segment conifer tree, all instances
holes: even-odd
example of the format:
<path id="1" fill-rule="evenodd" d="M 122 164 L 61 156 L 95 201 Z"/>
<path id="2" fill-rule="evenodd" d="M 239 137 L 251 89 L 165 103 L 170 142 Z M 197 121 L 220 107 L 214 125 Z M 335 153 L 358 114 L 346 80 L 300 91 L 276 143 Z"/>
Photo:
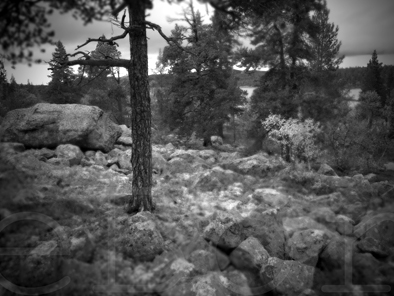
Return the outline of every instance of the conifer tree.
<path id="1" fill-rule="evenodd" d="M 386 103 L 387 94 L 385 88 L 382 77 L 382 63 L 379 62 L 378 57 L 376 50 L 374 51 L 371 58 L 367 65 L 367 68 L 362 87 L 362 93 L 365 93 L 369 91 L 374 91 L 379 95 L 382 108 L 385 107 Z"/>
<path id="2" fill-rule="evenodd" d="M 56 45 L 55 50 L 52 54 L 52 58 L 49 63 L 50 68 L 48 68 L 52 73 L 48 77 L 52 78 L 48 85 L 48 88 L 45 94 L 46 100 L 52 103 L 64 104 L 73 103 L 78 103 L 81 97 L 79 93 L 77 88 L 73 85 L 74 77 L 73 71 L 71 67 L 67 66 L 68 58 L 67 53 L 64 46 L 60 40 L 54 44 Z"/>
<path id="3" fill-rule="evenodd" d="M 73 72 L 69 66 L 65 66 L 68 61 L 67 53 L 64 46 L 60 40 L 55 43 L 55 50 L 52 54 L 52 58 L 49 63 L 50 68 L 49 68 L 52 72 L 48 77 L 52 78 L 51 83 L 60 83 L 66 85 L 71 85 L 73 81 Z"/>
<path id="4" fill-rule="evenodd" d="M 314 40 L 312 48 L 313 59 L 311 61 L 311 67 L 313 71 L 333 70 L 337 70 L 342 62 L 345 56 L 338 56 L 339 51 L 341 46 L 341 41 L 338 40 L 339 27 L 334 24 L 329 22 L 329 9 L 325 6 L 322 10 L 318 11 L 312 16 L 312 20 L 318 28 L 318 32 Z"/>

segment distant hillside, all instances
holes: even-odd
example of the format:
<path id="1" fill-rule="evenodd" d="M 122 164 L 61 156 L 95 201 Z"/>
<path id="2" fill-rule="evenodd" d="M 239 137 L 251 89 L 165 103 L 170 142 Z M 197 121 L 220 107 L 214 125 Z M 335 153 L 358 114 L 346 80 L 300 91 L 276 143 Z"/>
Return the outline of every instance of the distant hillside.
<path id="1" fill-rule="evenodd" d="M 253 87 L 258 86 L 259 81 L 261 77 L 261 76 L 265 74 L 265 71 L 256 71 L 248 73 L 244 73 L 243 71 L 238 70 L 234 70 L 234 72 L 235 76 L 239 79 L 238 82 L 238 86 L 251 86 Z M 156 82 L 162 85 L 166 85 L 171 83 L 172 78 L 173 78 L 171 74 L 151 74 L 153 75 L 149 75 L 149 81 L 152 86 L 152 82 Z M 124 75 L 121 79 L 122 83 L 128 83 L 128 77 Z"/>

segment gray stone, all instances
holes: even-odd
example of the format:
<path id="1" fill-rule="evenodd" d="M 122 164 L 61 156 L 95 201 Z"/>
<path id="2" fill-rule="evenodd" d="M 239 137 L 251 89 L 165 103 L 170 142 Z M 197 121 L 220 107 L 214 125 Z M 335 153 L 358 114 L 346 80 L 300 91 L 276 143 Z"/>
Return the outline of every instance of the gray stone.
<path id="1" fill-rule="evenodd" d="M 59 105 L 55 104 L 40 103 L 30 108 L 18 109 L 8 112 L 4 119 L 0 128 L 0 141 L 7 142 L 16 142 L 23 143 L 26 147 L 41 148 L 45 147 L 50 148 L 54 148 L 61 144 L 73 144 L 78 146 L 83 149 L 102 150 L 106 152 L 110 151 L 113 147 L 116 140 L 121 134 L 121 129 L 114 123 L 110 119 L 104 111 L 95 106 L 91 106 L 72 104 Z"/>
<path id="2" fill-rule="evenodd" d="M 103 167 L 107 166 L 107 158 L 105 154 L 101 151 L 97 151 L 95 154 L 94 159 L 95 164 L 98 165 L 103 166 Z"/>
<path id="3" fill-rule="evenodd" d="M 304 264 L 312 266 L 316 266 L 318 259 L 319 255 L 323 248 L 327 245 L 328 241 L 328 237 L 323 230 L 313 230 L 308 230 L 296 231 L 291 238 L 287 242 L 288 251 L 287 252 L 289 257 Z"/>
<path id="4" fill-rule="evenodd" d="M 254 191 L 252 198 L 261 203 L 267 204 L 268 206 L 272 207 L 281 208 L 285 206 L 289 201 L 289 200 L 288 196 L 279 191 L 275 189 L 269 188 L 259 188 Z"/>
<path id="5" fill-rule="evenodd" d="M 120 168 L 123 169 L 132 170 L 131 159 L 131 149 L 124 151 L 118 155 L 118 163 Z"/>
<path id="6" fill-rule="evenodd" d="M 340 234 L 349 236 L 353 234 L 353 230 L 355 222 L 350 218 L 344 215 L 337 215 L 336 218 L 336 229 Z"/>
<path id="7" fill-rule="evenodd" d="M 332 168 L 327 164 L 322 164 L 319 169 L 318 172 L 320 174 L 328 176 L 337 176 L 337 175 L 333 169 L 334 168 Z"/>
<path id="8" fill-rule="evenodd" d="M 25 147 L 23 144 L 14 142 L 2 142 L 4 143 L 0 143 L 0 154 L 7 155 L 11 154 L 12 153 L 18 153 L 23 152 L 25 151 Z"/>
<path id="9" fill-rule="evenodd" d="M 130 229 L 124 239 L 125 246 L 125 251 L 126 255 L 137 260 L 142 261 L 152 261 L 155 257 L 163 252 L 164 248 L 164 241 L 160 233 L 156 228 L 154 222 L 149 220 L 142 222 L 137 222 L 131 225 Z"/>
<path id="10" fill-rule="evenodd" d="M 312 288 L 315 268 L 311 266 L 305 265 L 298 261 L 282 260 L 275 257 L 270 257 L 266 265 L 261 268 L 260 273 L 260 277 L 264 284 L 269 285 L 276 293 L 280 293 L 282 295 L 298 295 L 306 290 Z"/>
<path id="11" fill-rule="evenodd" d="M 77 146 L 70 144 L 63 144 L 56 147 L 55 153 L 57 156 L 59 158 L 68 160 L 71 166 L 74 165 L 79 165 L 84 155 L 80 148 Z"/>
<path id="12" fill-rule="evenodd" d="M 246 238 L 243 233 L 243 229 L 239 221 L 230 215 L 222 213 L 220 213 L 204 228 L 203 233 L 203 237 L 215 245 L 225 249 L 231 249 L 235 248 Z"/>
<path id="13" fill-rule="evenodd" d="M 119 125 L 120 129 L 121 127 L 122 132 L 121 137 L 130 137 L 131 139 L 131 129 L 129 128 L 125 125 Z"/>
<path id="14" fill-rule="evenodd" d="M 263 265 L 267 263 L 269 257 L 270 257 L 268 253 L 265 249 L 257 239 L 253 237 L 249 237 L 241 243 L 238 247 L 231 252 L 230 257 L 231 262 L 237 269 L 244 270 L 254 270 L 259 271 Z"/>
<path id="15" fill-rule="evenodd" d="M 388 249 L 393 248 L 394 244 L 394 213 L 388 213 L 381 213 L 368 216 L 364 217 L 359 224 L 356 225 L 354 229 L 354 233 L 356 237 L 362 239 L 370 237 L 376 240 L 381 247 Z"/>
<path id="16" fill-rule="evenodd" d="M 122 136 L 117 139 L 116 144 L 120 145 L 127 146 L 131 147 L 132 145 L 132 141 L 131 137 L 124 137 Z"/>
<path id="17" fill-rule="evenodd" d="M 211 136 L 211 141 L 213 145 L 223 145 L 223 139 L 219 136 Z"/>

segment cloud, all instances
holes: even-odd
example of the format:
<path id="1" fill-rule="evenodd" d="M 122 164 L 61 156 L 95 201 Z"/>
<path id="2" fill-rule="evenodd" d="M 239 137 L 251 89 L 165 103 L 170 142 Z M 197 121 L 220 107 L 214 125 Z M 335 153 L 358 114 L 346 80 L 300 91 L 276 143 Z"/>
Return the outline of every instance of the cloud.
<path id="1" fill-rule="evenodd" d="M 392 16 L 394 9 L 394 1 L 390 0 L 381 0 L 377 1 L 363 0 L 328 0 L 327 4 L 330 11 L 330 21 L 339 26 L 339 30 L 338 39 L 342 41 L 341 53 L 348 56 L 369 55 L 376 49 L 378 53 L 385 54 L 389 54 L 394 53 L 394 38 L 391 38 L 394 25 L 394 19 Z"/>

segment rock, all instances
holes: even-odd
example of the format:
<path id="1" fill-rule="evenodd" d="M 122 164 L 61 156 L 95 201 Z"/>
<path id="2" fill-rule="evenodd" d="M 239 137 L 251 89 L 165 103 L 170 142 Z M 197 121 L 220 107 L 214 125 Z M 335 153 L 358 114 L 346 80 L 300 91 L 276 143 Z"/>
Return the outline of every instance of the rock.
<path id="1" fill-rule="evenodd" d="M 104 290 L 108 293 L 111 289 L 111 286 L 107 287 L 106 282 L 102 280 L 101 270 L 97 266 L 96 264 L 90 264 L 74 259 L 64 259 L 61 268 L 61 274 L 70 277 L 69 283 L 62 288 L 61 293 L 64 295 L 87 295 L 91 294 L 93 290 Z M 116 280 L 111 278 L 107 281 L 114 281 Z M 114 277 L 116 272 L 111 272 Z M 107 274 L 110 274 L 109 270 L 107 270 Z M 98 283 L 103 284 L 99 287 Z"/>
<path id="2" fill-rule="evenodd" d="M 216 172 L 211 170 L 212 171 L 205 171 L 200 174 L 196 176 L 195 180 L 193 183 L 192 187 L 204 192 L 208 191 L 211 192 L 215 190 L 220 190 L 223 186 L 223 185 L 219 179 Z"/>
<path id="3" fill-rule="evenodd" d="M 364 178 L 370 182 L 370 183 L 375 182 L 378 180 L 378 176 L 377 175 L 373 173 L 370 173 L 364 176 Z"/>
<path id="4" fill-rule="evenodd" d="M 94 159 L 96 154 L 96 151 L 91 150 L 87 150 L 86 152 L 85 150 L 85 154 L 84 152 L 86 158 L 90 159 Z"/>
<path id="5" fill-rule="evenodd" d="M 385 169 L 388 171 L 394 171 L 394 162 L 389 162 L 385 164 L 384 165 Z"/>
<path id="6" fill-rule="evenodd" d="M 304 264 L 312 266 L 316 266 L 318 259 L 318 257 L 323 248 L 327 245 L 328 241 L 328 236 L 321 230 L 311 229 L 306 230 L 296 231 L 291 238 L 287 241 L 287 253 L 289 257 Z"/>
<path id="7" fill-rule="evenodd" d="M 91 106 L 72 104 L 56 105 L 58 104 L 39 103 L 32 107 L 28 108 L 13 110 L 7 113 L 0 128 L 0 141 L 7 142 L 16 142 L 23 143 L 26 147 L 39 148 L 54 148 L 62 144 L 72 144 L 78 146 L 83 149 L 102 150 L 106 152 L 110 151 L 113 147 L 116 140 L 121 134 L 121 129 L 114 123 L 109 118 L 102 110 L 95 106 Z"/>
<path id="8" fill-rule="evenodd" d="M 131 138 L 131 129 L 129 128 L 125 125 L 119 125 L 120 128 L 122 132 L 121 137 L 127 137 Z"/>
<path id="9" fill-rule="evenodd" d="M 33 283 L 31 284 L 49 285 L 58 280 L 60 267 L 61 267 L 61 252 L 58 244 L 53 240 L 43 242 L 30 252 L 26 260 L 22 270 L 21 275 L 24 279 L 24 284 Z"/>
<path id="10" fill-rule="evenodd" d="M 215 159 L 217 155 L 215 151 L 213 150 L 202 150 L 198 152 L 199 157 L 200 157 L 205 160 L 211 159 L 211 158 Z"/>
<path id="11" fill-rule="evenodd" d="M 225 270 L 230 264 L 230 260 L 228 256 L 224 253 L 215 247 L 211 247 L 211 249 L 210 250 L 215 254 L 216 260 L 218 266 L 221 271 Z"/>
<path id="12" fill-rule="evenodd" d="M 364 217 L 359 224 L 356 225 L 354 229 L 354 235 L 360 239 L 364 239 L 370 237 L 376 240 L 381 247 L 388 249 L 393 248 L 394 244 L 394 213 L 380 213 Z"/>
<path id="13" fill-rule="evenodd" d="M 260 189 L 256 189 L 252 195 L 252 198 L 256 200 L 257 202 L 266 204 L 271 207 L 280 208 L 284 207 L 289 201 L 289 199 L 286 195 L 275 189 L 269 188 L 258 188 Z"/>
<path id="14" fill-rule="evenodd" d="M 288 237 L 291 237 L 296 231 L 303 230 L 321 230 L 325 232 L 330 238 L 336 235 L 325 226 L 317 222 L 313 219 L 307 216 L 303 216 L 301 217 L 289 218 L 287 217 L 283 219 L 283 227 L 286 232 Z"/>
<path id="15" fill-rule="evenodd" d="M 116 141 L 116 144 L 130 147 L 132 146 L 132 141 L 131 137 L 124 137 L 123 136 L 119 137 Z"/>
<path id="16" fill-rule="evenodd" d="M 49 159 L 56 157 L 56 153 L 55 150 L 52 150 L 47 148 L 44 148 L 36 150 L 35 149 L 34 153 L 39 160 L 43 161 L 47 161 Z"/>
<path id="17" fill-rule="evenodd" d="M 281 219 L 278 214 L 276 210 L 267 210 L 262 212 L 261 210 L 253 210 L 248 216 L 243 219 L 242 223 L 244 236 L 247 237 L 253 236 L 261 243 L 271 256 L 274 256 L 280 258 L 284 258 L 285 250 L 285 235 L 284 230 Z"/>
<path id="18" fill-rule="evenodd" d="M 344 215 L 337 215 L 336 218 L 336 229 L 340 234 L 350 236 L 353 234 L 353 230 L 355 222 L 350 218 Z"/>
<path id="19" fill-rule="evenodd" d="M 336 226 L 336 216 L 334 212 L 328 207 L 319 207 L 315 208 L 310 212 L 309 217 L 310 217 L 319 223 L 320 223 L 326 226 L 331 229 L 335 230 Z"/>
<path id="20" fill-rule="evenodd" d="M 191 164 L 197 161 L 199 160 L 197 159 L 203 160 L 198 156 L 198 152 L 195 150 L 177 150 L 169 156 L 169 158 L 170 160 L 174 158 L 179 158 Z"/>
<path id="21" fill-rule="evenodd" d="M 211 241 L 213 245 L 218 246 L 224 249 L 231 249 L 235 248 L 246 238 L 243 233 L 241 224 L 232 216 L 224 213 L 220 213 L 203 229 L 203 236 L 206 240 Z"/>
<path id="22" fill-rule="evenodd" d="M 160 295 L 167 296 L 182 296 L 186 295 L 191 296 L 234 296 L 239 295 L 238 292 L 242 292 L 242 295 L 249 295 L 250 290 L 244 286 L 241 291 L 241 288 L 229 281 L 227 277 L 217 272 L 212 272 L 203 275 L 195 276 L 178 276 L 177 281 L 170 285 L 163 291 L 158 291 Z"/>
<path id="23" fill-rule="evenodd" d="M 175 146 L 171 143 L 169 143 L 165 145 L 165 149 L 170 150 L 175 150 Z"/>
<path id="24" fill-rule="evenodd" d="M 145 221 L 143 222 L 137 222 L 131 225 L 130 229 L 127 234 L 124 238 L 125 250 L 126 255 L 137 260 L 142 261 L 152 261 L 155 257 L 163 252 L 164 246 L 164 241 L 160 233 L 156 228 L 154 222 L 150 221 Z"/>
<path id="25" fill-rule="evenodd" d="M 105 154 L 101 151 L 97 151 L 95 154 L 94 159 L 95 164 L 101 166 L 106 167 L 108 162 L 107 163 L 107 158 Z"/>
<path id="26" fill-rule="evenodd" d="M 20 143 L 8 142 L 2 142 L 4 143 L 0 143 L 0 154 L 5 155 L 6 155 L 23 152 L 25 151 L 25 147 L 24 145 Z"/>
<path id="27" fill-rule="evenodd" d="M 132 170 L 131 159 L 131 149 L 124 151 L 120 153 L 119 152 L 118 159 L 118 163 L 120 168 L 123 169 Z"/>
<path id="28" fill-rule="evenodd" d="M 51 158 L 46 161 L 46 163 L 57 166 L 61 166 L 70 167 L 70 165 L 71 165 L 69 160 L 64 158 Z M 81 165 L 85 165 L 86 164 L 81 162 Z"/>
<path id="29" fill-rule="evenodd" d="M 321 262 L 321 266 L 329 270 L 341 268 L 346 265 L 347 261 L 345 261 L 345 258 L 351 259 L 355 251 L 355 238 L 336 236 L 338 237 L 333 237 L 321 253 L 320 256 Z"/>
<path id="30" fill-rule="evenodd" d="M 96 164 L 95 163 L 93 160 L 84 158 L 81 160 L 81 164 L 79 164 L 83 167 L 90 167 Z"/>
<path id="31" fill-rule="evenodd" d="M 230 257 L 231 263 L 238 269 L 243 270 L 260 271 L 261 267 L 267 264 L 268 258 L 270 257 L 268 253 L 265 249 L 257 239 L 251 236 L 245 240 L 235 249 L 231 252 Z"/>
<path id="32" fill-rule="evenodd" d="M 232 269 L 228 269 L 222 273 L 227 279 L 229 281 L 222 281 L 226 283 L 227 293 L 230 295 L 238 296 L 239 295 L 260 295 L 260 293 L 256 293 L 254 288 L 259 284 L 256 284 L 256 276 L 250 273 L 246 272 L 242 272 L 238 270 Z M 258 282 L 260 284 L 259 279 Z"/>
<path id="33" fill-rule="evenodd" d="M 169 167 L 170 172 L 173 174 L 179 174 L 188 173 L 192 173 L 194 170 L 191 164 L 178 157 L 176 157 L 168 161 Z"/>
<path id="34" fill-rule="evenodd" d="M 205 250 L 196 250 L 190 254 L 190 257 L 188 261 L 194 265 L 196 270 L 201 273 L 206 273 L 209 271 L 214 271 L 218 269 L 216 258 L 216 256 L 212 253 Z"/>
<path id="35" fill-rule="evenodd" d="M 265 176 L 268 172 L 280 170 L 284 167 L 284 162 L 278 159 L 269 158 L 261 154 L 257 154 L 252 156 L 238 159 L 230 159 L 222 162 L 222 167 L 243 174 L 248 174 L 260 176 Z"/>
<path id="36" fill-rule="evenodd" d="M 353 186 L 354 182 L 352 182 L 353 180 L 349 177 L 330 176 L 328 175 L 320 175 L 320 179 L 322 183 L 328 186 L 332 189 L 332 192 L 339 188 L 349 188 Z"/>
<path id="37" fill-rule="evenodd" d="M 78 227 L 72 231 L 72 235 L 70 239 L 71 244 L 70 248 L 70 252 L 72 257 L 83 262 L 92 263 L 95 251 L 95 246 L 90 236 L 82 227 Z"/>
<path id="38" fill-rule="evenodd" d="M 223 145 L 223 141 L 222 137 L 218 136 L 211 136 L 211 141 L 213 145 Z"/>
<path id="39" fill-rule="evenodd" d="M 284 295 L 298 295 L 306 290 L 312 288 L 315 268 L 311 266 L 305 265 L 298 261 L 282 260 L 275 257 L 270 257 L 266 265 L 261 268 L 260 273 L 260 277 L 264 284 L 268 285 L 277 293 Z"/>
<path id="40" fill-rule="evenodd" d="M 331 168 L 328 164 L 322 164 L 319 169 L 318 172 L 319 174 L 329 176 L 337 176 L 337 175 L 334 170 L 335 169 Z"/>
<path id="41" fill-rule="evenodd" d="M 371 237 L 366 237 L 356 244 L 358 248 L 361 252 L 365 252 L 370 253 L 378 257 L 385 257 L 389 256 L 389 251 L 386 246 L 380 244 L 379 241 Z"/>
<path id="42" fill-rule="evenodd" d="M 168 164 L 167 162 L 161 154 L 155 151 L 153 151 L 152 154 L 152 169 L 154 173 L 161 175 L 166 174 L 168 170 Z"/>
<path id="43" fill-rule="evenodd" d="M 57 156 L 59 158 L 68 160 L 71 166 L 80 164 L 82 159 L 84 155 L 80 148 L 77 146 L 70 144 L 63 144 L 56 147 L 55 153 Z"/>
<path id="44" fill-rule="evenodd" d="M 219 167 L 215 167 L 210 170 L 206 170 L 193 175 L 193 179 L 192 188 L 194 188 L 203 191 L 203 192 L 217 190 L 221 190 L 228 186 L 230 186 L 236 182 L 237 176 L 233 171 L 228 170 L 224 170 Z"/>

